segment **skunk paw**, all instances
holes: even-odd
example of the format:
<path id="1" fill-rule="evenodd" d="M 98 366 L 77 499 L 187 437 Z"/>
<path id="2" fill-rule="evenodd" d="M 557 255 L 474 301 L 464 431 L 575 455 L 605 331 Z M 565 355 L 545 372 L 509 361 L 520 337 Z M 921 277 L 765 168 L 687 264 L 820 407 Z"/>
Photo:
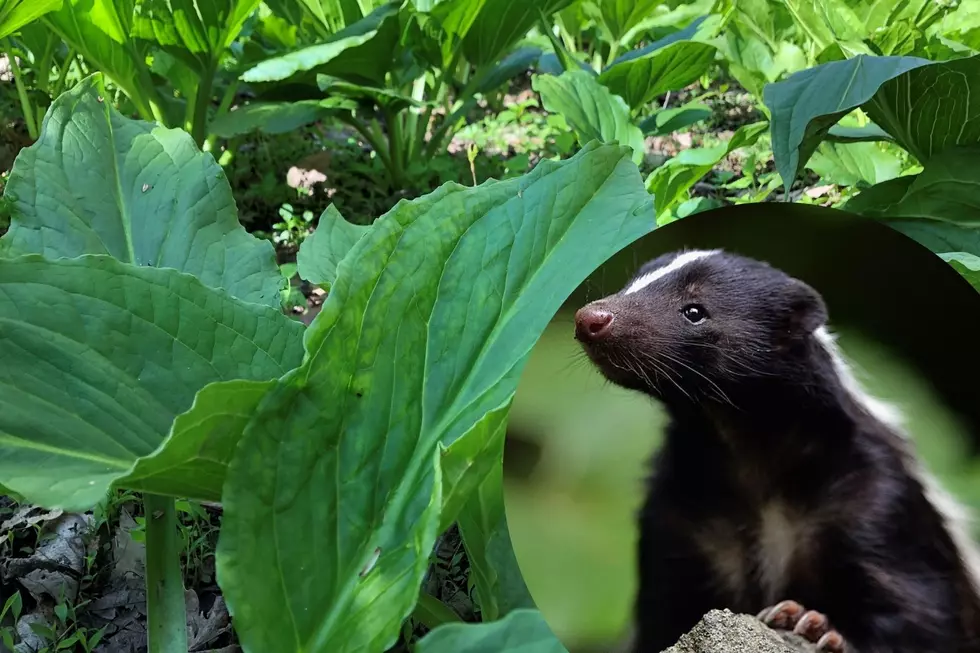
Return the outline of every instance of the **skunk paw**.
<path id="1" fill-rule="evenodd" d="M 787 600 L 766 608 L 758 614 L 757 618 L 771 628 L 778 630 L 786 630 L 791 631 L 816 644 L 818 651 L 829 653 L 847 653 L 846 642 L 839 632 L 832 628 L 826 615 L 816 611 L 806 609 L 796 601 Z"/>

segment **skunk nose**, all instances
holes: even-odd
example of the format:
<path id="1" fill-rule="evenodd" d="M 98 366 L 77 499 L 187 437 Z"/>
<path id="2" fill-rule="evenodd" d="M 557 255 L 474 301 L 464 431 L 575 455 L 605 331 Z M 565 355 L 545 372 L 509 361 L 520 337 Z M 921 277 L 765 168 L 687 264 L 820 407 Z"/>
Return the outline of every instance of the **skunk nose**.
<path id="1" fill-rule="evenodd" d="M 576 338 L 582 341 L 594 341 L 605 337 L 609 332 L 614 319 L 613 314 L 608 311 L 593 307 L 586 306 L 577 311 L 575 317 L 575 328 Z"/>

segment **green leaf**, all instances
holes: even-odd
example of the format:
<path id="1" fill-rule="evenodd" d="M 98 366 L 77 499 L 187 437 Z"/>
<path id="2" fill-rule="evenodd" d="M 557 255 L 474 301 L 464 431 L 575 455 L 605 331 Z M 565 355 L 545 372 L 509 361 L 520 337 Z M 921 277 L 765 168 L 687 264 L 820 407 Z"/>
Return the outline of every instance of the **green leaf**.
<path id="1" fill-rule="evenodd" d="M 340 31 L 346 27 L 359 21 L 380 7 L 389 4 L 388 0 L 291 0 L 308 16 L 314 19 L 319 35 L 329 35 Z M 275 1 L 275 6 L 281 3 Z"/>
<path id="2" fill-rule="evenodd" d="M 492 436 L 489 414 L 508 405 L 533 344 L 568 294 L 608 257 L 654 227 L 651 203 L 627 147 L 590 144 L 566 162 L 543 161 L 525 177 L 468 187 L 450 183 L 412 202 L 401 202 L 375 222 L 338 265 L 337 279 L 304 340 L 308 355 L 302 366 L 282 378 L 249 424 L 228 470 L 217 574 L 243 644 L 248 649 L 326 651 L 385 650 L 396 641 L 401 623 L 412 611 L 439 526 L 443 484 L 440 452 L 477 427 Z M 310 541 L 319 542 L 331 556 L 306 556 Z"/>
<path id="3" fill-rule="evenodd" d="M 699 20 L 686 29 L 655 42 L 644 48 L 627 53 L 616 60 L 599 74 L 599 82 L 608 87 L 611 92 L 624 98 L 632 110 L 636 111 L 666 92 L 679 90 L 696 80 L 705 73 L 714 61 L 717 51 L 713 45 L 689 39 L 696 34 L 703 21 Z"/>
<path id="4" fill-rule="evenodd" d="M 365 234 L 370 230 L 370 226 L 352 224 L 344 219 L 332 202 L 321 215 L 316 229 L 301 243 L 297 256 L 297 264 L 300 277 L 309 282 L 327 289 L 333 284 L 339 263 Z"/>
<path id="5" fill-rule="evenodd" d="M 257 102 L 242 106 L 216 117 L 209 125 L 209 131 L 221 138 L 230 138 L 257 130 L 269 134 L 277 134 L 286 133 L 315 122 L 341 109 L 348 110 L 353 109 L 355 105 L 344 98 L 331 97 L 325 100 L 307 100 L 292 102 Z"/>
<path id="6" fill-rule="evenodd" d="M 666 4 L 666 0 L 597 0 L 582 3 L 583 14 L 595 21 L 599 28 L 602 37 L 606 42 L 624 46 L 628 45 L 636 31 L 643 26 L 644 21 L 661 5 Z"/>
<path id="7" fill-rule="evenodd" d="M 980 52 L 980 8 L 974 3 L 964 2 L 953 12 L 946 16 L 938 31 L 945 39 L 961 46 L 975 54 Z"/>
<path id="8" fill-rule="evenodd" d="M 935 63 L 915 68 L 900 76 L 885 82 L 864 108 L 871 119 L 921 162 L 925 164 L 933 157 L 952 146 L 980 143 L 980 99 L 975 91 L 980 87 L 980 55 L 972 57 Z"/>
<path id="9" fill-rule="evenodd" d="M 274 381 L 254 381 L 235 379 L 207 384 L 198 392 L 190 409 L 176 417 L 167 439 L 152 453 L 137 460 L 129 473 L 115 481 L 114 485 L 143 492 L 208 501 L 220 501 L 227 468 L 244 429 L 263 397 L 274 385 Z M 292 360 L 297 366 L 300 362 L 298 357 Z"/>
<path id="10" fill-rule="evenodd" d="M 823 181 L 840 185 L 864 187 L 898 177 L 902 169 L 902 161 L 893 153 L 884 150 L 875 143 L 866 142 L 840 143 L 822 142 L 811 158 L 807 166 L 821 177 Z"/>
<path id="11" fill-rule="evenodd" d="M 467 27 L 463 21 L 454 29 L 462 38 L 462 51 L 467 61 L 478 67 L 494 64 L 513 48 L 543 16 L 547 18 L 556 12 L 572 4 L 573 0 L 479 0 L 479 10 Z M 456 5 L 477 4 L 470 0 L 456 1 Z"/>
<path id="12" fill-rule="evenodd" d="M 904 176 L 874 185 L 849 200 L 842 209 L 878 219 L 910 237 L 937 254 L 960 252 L 980 256 L 980 204 L 974 191 L 980 181 L 973 162 L 980 151 L 980 146 L 952 148 L 929 161 L 918 175 Z"/>
<path id="13" fill-rule="evenodd" d="M 539 47 L 528 46 L 517 49 L 506 56 L 495 65 L 487 69 L 474 89 L 474 94 L 485 94 L 493 91 L 529 69 L 532 65 L 540 59 L 542 51 Z"/>
<path id="14" fill-rule="evenodd" d="M 963 252 L 950 252 L 939 255 L 955 269 L 980 293 L 980 256 Z"/>
<path id="15" fill-rule="evenodd" d="M 868 142 L 891 141 L 894 139 L 889 134 L 873 123 L 869 123 L 863 126 L 848 126 L 838 123 L 831 127 L 827 133 L 826 140 L 832 142 L 847 143 Z"/>
<path id="16" fill-rule="evenodd" d="M 127 474 L 138 458 L 152 454 L 170 430 L 176 416 L 190 408 L 197 392 L 209 382 L 234 379 L 265 380 L 277 377 L 301 363 L 303 326 L 269 307 L 243 302 L 201 284 L 195 277 L 169 269 L 131 266 L 105 256 L 88 255 L 73 259 L 48 260 L 36 255 L 0 260 L 0 349 L 5 355 L 0 375 L 0 482 L 37 504 L 77 511 L 88 509 L 104 496 L 111 483 Z"/>
<path id="17" fill-rule="evenodd" d="M 850 198 L 842 208 L 849 211 L 869 216 L 879 216 L 884 214 L 905 195 L 911 185 L 915 182 L 917 175 L 906 175 L 879 183 L 863 190 L 857 195 Z"/>
<path id="18" fill-rule="evenodd" d="M 657 111 L 640 123 L 639 127 L 644 136 L 655 135 L 667 135 L 711 117 L 713 110 L 707 105 L 696 102 L 690 102 L 681 106 Z"/>
<path id="19" fill-rule="evenodd" d="M 61 10 L 64 0 L 0 0 L 0 39 L 7 37 L 49 12 Z"/>
<path id="20" fill-rule="evenodd" d="M 628 107 L 621 97 L 614 95 L 591 74 L 580 70 L 570 70 L 558 76 L 536 75 L 532 80 L 532 88 L 540 94 L 544 108 L 548 111 L 562 115 L 575 132 L 581 145 L 593 140 L 604 142 L 617 142 L 633 149 L 633 162 L 642 162 L 645 150 L 642 131 L 631 121 Z"/>
<path id="21" fill-rule="evenodd" d="M 568 653 L 564 647 L 551 630 L 538 610 L 522 609 L 512 612 L 500 620 L 488 623 L 472 624 L 446 624 L 435 629 L 420 640 L 417 646 L 417 653 L 499 653 L 505 651 L 509 653 Z"/>
<path id="22" fill-rule="evenodd" d="M 343 96 L 356 106 L 356 99 L 367 99 L 381 107 L 396 112 L 401 111 L 409 107 L 423 107 L 424 103 L 416 100 L 411 96 L 389 88 L 369 86 L 348 82 L 333 76 L 317 74 L 316 79 L 318 88 L 326 93 L 337 94 L 333 97 Z"/>
<path id="23" fill-rule="evenodd" d="M 708 148 L 692 148 L 684 150 L 653 171 L 646 180 L 646 186 L 649 192 L 654 195 L 658 218 L 667 214 L 674 206 L 687 199 L 687 191 L 726 156 L 737 149 L 753 145 L 765 133 L 768 123 L 764 122 L 757 122 L 739 128 L 727 144 Z"/>
<path id="24" fill-rule="evenodd" d="M 167 80 L 174 90 L 180 94 L 185 102 L 182 115 L 186 115 L 186 98 L 194 98 L 203 78 L 197 71 L 182 60 L 163 50 L 154 50 L 150 69 L 153 73 Z"/>
<path id="25" fill-rule="evenodd" d="M 95 68 L 121 88 L 137 107 L 142 118 L 148 120 L 154 117 L 153 105 L 159 106 L 162 101 L 147 70 L 146 60 L 150 44 L 132 37 L 134 0 L 65 0 L 62 8 L 43 17 L 44 22 L 57 32 L 65 43 L 76 50 L 91 67 Z"/>
<path id="26" fill-rule="evenodd" d="M 975 164 L 980 153 L 980 146 L 962 146 L 948 149 L 928 161 L 918 175 L 901 178 L 872 187 L 864 191 L 846 203 L 846 210 L 884 219 L 901 218 L 905 219 L 912 218 L 949 222 L 972 228 L 980 228 L 980 196 L 976 190 L 980 183 L 980 171 Z"/>
<path id="27" fill-rule="evenodd" d="M 886 222 L 890 227 L 899 231 L 933 252 L 938 254 L 954 251 L 961 251 L 980 256 L 980 229 L 962 226 L 949 222 L 924 219 L 890 219 Z"/>
<path id="28" fill-rule="evenodd" d="M 52 258 L 104 253 L 134 265 L 172 268 L 195 275 L 207 286 L 221 288 L 239 299 L 278 307 L 281 280 L 272 243 L 254 238 L 239 223 L 233 195 L 223 171 L 210 154 L 201 152 L 186 132 L 123 117 L 104 98 L 105 92 L 98 72 L 59 97 L 46 114 L 39 141 L 18 153 L 3 195 L 12 201 L 13 213 L 9 232 L 3 238 L 11 254 L 36 253 Z"/>
<path id="29" fill-rule="evenodd" d="M 483 621 L 494 621 L 514 610 L 535 606 L 521 574 L 508 530 L 504 506 L 503 489 L 502 438 L 491 458 L 495 464 L 488 476 L 472 494 L 457 518 L 457 522 L 464 544 L 477 599 Z"/>
<path id="30" fill-rule="evenodd" d="M 980 142 L 980 102 L 970 90 L 980 84 L 980 56 L 936 63 L 913 57 L 869 57 L 860 55 L 852 59 L 828 63 L 798 73 L 785 80 L 766 87 L 764 97 L 772 115 L 772 139 L 776 168 L 788 189 L 830 128 L 847 113 L 858 107 L 863 108 L 877 125 L 923 163 L 947 147 Z"/>
<path id="31" fill-rule="evenodd" d="M 433 629 L 443 624 L 461 622 L 462 620 L 456 612 L 451 608 L 440 600 L 424 592 L 420 593 L 418 602 L 413 613 L 413 618 L 425 625 L 428 629 Z"/>
<path id="32" fill-rule="evenodd" d="M 440 66 L 444 68 L 450 66 L 455 54 L 462 48 L 462 41 L 473 25 L 484 5 L 487 0 L 413 0 L 416 9 L 434 22 L 441 33 L 439 37 L 439 53 L 441 57 Z"/>
<path id="33" fill-rule="evenodd" d="M 240 33 L 245 21 L 260 4 L 260 0 L 210 0 L 203 2 L 196 0 L 141 0 L 137 5 L 131 35 L 156 43 L 165 51 L 182 61 L 204 79 L 213 76 L 221 57 Z"/>
<path id="34" fill-rule="evenodd" d="M 856 2 L 838 2 L 834 0 L 832 4 L 826 0 L 786 0 L 785 5 L 801 30 L 805 33 L 817 51 L 823 51 L 836 46 L 859 44 L 866 32 L 860 28 L 859 19 L 850 6 Z"/>
<path id="35" fill-rule="evenodd" d="M 821 50 L 835 44 L 840 44 L 853 48 L 866 39 L 877 40 L 888 27 L 903 23 L 920 33 L 942 17 L 951 5 L 931 0 L 787 0 L 786 4 L 802 29 L 806 31 Z"/>
<path id="36" fill-rule="evenodd" d="M 385 65 L 386 50 L 378 43 L 372 43 L 392 17 L 397 16 L 400 3 L 392 2 L 383 5 L 366 17 L 333 34 L 323 42 L 263 61 L 241 75 L 242 80 L 248 82 L 264 82 L 281 81 L 301 72 L 311 71 L 331 62 L 335 62 L 345 54 L 356 59 L 366 57 L 372 65 L 366 67 L 372 69 Z M 353 62 L 339 62 L 344 69 L 351 68 Z M 371 78 L 377 77 L 371 70 L 365 69 L 363 73 Z"/>
<path id="37" fill-rule="evenodd" d="M 732 17 L 724 31 L 715 42 L 727 61 L 730 72 L 752 95 L 761 96 L 765 84 L 775 81 L 787 73 L 803 69 L 807 64 L 807 58 L 802 45 L 805 45 L 786 3 L 774 3 L 767 0 L 739 0 L 733 8 Z"/>
<path id="38" fill-rule="evenodd" d="M 441 462 L 443 487 L 442 492 L 443 503 L 439 532 L 443 532 L 455 522 L 474 493 L 501 462 L 509 404 L 496 410 L 488 412 L 480 422 L 461 437 L 442 449 Z"/>

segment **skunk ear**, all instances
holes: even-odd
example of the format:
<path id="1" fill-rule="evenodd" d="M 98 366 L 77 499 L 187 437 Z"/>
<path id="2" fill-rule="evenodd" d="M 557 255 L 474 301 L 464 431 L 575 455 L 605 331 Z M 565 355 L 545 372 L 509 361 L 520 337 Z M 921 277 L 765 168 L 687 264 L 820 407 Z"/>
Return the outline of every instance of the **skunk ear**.
<path id="1" fill-rule="evenodd" d="M 787 290 L 788 296 L 790 327 L 791 333 L 811 333 L 826 323 L 828 316 L 826 306 L 820 294 L 809 285 L 793 278 Z"/>

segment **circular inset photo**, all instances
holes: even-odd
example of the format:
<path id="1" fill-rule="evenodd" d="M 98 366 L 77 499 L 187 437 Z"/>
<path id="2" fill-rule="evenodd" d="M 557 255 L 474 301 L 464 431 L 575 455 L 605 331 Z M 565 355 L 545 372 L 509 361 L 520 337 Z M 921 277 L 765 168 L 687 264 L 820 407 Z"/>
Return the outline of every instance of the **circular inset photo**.
<path id="1" fill-rule="evenodd" d="M 570 653 L 610 651 L 660 652 L 694 628 L 711 628 L 705 614 L 726 609 L 779 636 L 807 638 L 822 650 L 949 650 L 980 635 L 975 535 L 980 534 L 967 520 L 970 507 L 980 504 L 980 405 L 978 392 L 980 301 L 975 290 L 941 258 L 888 226 L 831 209 L 770 203 L 705 212 L 665 225 L 608 260 L 569 298 L 534 348 L 512 406 L 504 458 L 504 494 L 508 526 L 519 567 L 537 607 Z"/>

